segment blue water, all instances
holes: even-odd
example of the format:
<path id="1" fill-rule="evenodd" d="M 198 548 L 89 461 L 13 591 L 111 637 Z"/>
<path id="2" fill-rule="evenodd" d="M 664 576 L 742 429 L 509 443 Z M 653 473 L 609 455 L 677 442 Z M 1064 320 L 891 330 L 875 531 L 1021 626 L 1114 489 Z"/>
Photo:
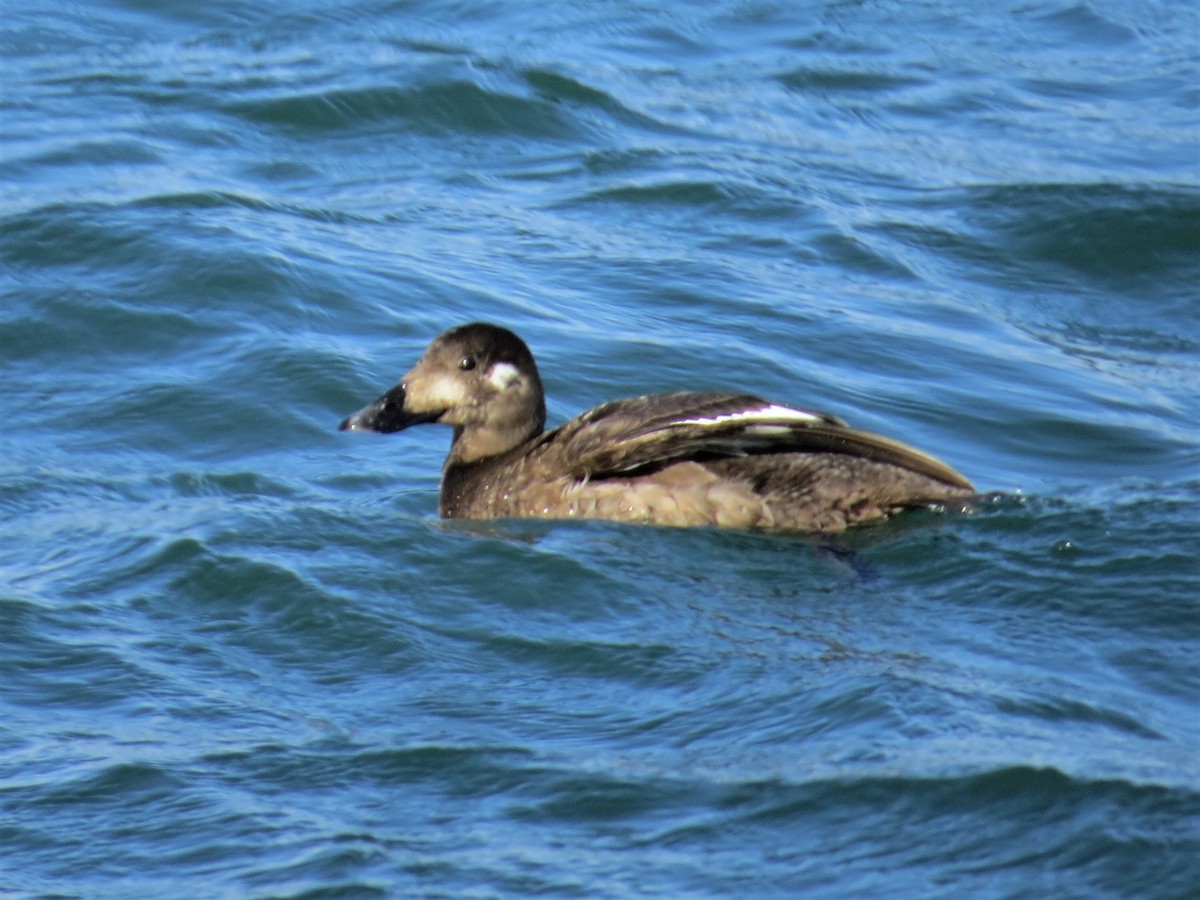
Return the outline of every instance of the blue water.
<path id="1" fill-rule="evenodd" d="M 1200 884 L 1200 6 L 1175 0 L 759 3 L 205 2 L 0 3 L 0 895 L 19 897 L 1197 897 Z M 1001 498 L 966 515 L 917 513 L 836 539 L 584 523 L 445 523 L 436 518 L 436 486 L 449 435 L 430 428 L 389 436 L 338 434 L 337 421 L 391 385 L 440 330 L 481 318 L 516 329 L 539 356 L 553 423 L 611 397 L 682 388 L 733 387 L 829 412 L 931 451 Z"/>

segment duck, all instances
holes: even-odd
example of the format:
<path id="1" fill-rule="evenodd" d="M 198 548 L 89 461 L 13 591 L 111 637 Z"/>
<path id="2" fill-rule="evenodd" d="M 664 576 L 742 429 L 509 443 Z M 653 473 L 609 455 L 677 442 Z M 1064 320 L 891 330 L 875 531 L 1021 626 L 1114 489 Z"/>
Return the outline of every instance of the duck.
<path id="1" fill-rule="evenodd" d="M 685 391 L 654 394 L 606 402 L 547 432 L 546 403 L 538 368 L 526 343 L 508 328 L 477 321 L 438 335 L 395 387 L 340 422 L 339 430 L 394 433 L 422 424 L 444 424 L 454 429 L 440 484 L 439 515 L 451 519 L 584 518 L 668 526 L 706 526 L 826 533 L 882 522 L 906 509 L 966 506 L 975 489 L 969 481 L 941 460 L 893 439 L 851 427 L 837 416 L 773 402 L 738 391 Z"/>

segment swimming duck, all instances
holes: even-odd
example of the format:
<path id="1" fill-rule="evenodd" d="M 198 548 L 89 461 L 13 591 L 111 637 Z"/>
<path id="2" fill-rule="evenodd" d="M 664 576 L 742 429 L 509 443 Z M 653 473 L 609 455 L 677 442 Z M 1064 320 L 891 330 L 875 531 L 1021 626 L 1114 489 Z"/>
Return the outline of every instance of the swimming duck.
<path id="1" fill-rule="evenodd" d="M 439 335 L 400 383 L 371 404 L 341 421 L 340 430 L 390 433 L 428 422 L 453 426 L 453 441 L 444 465 L 439 507 L 442 517 L 480 519 L 515 517 L 590 518 L 680 526 L 708 525 L 827 532 L 880 521 L 902 509 L 965 501 L 975 493 L 970 482 L 941 461 L 889 438 L 851 428 L 832 415 L 786 406 L 738 392 L 681 392 L 650 395 L 604 403 L 553 430 L 545 431 L 546 410 L 542 385 L 532 353 L 516 334 L 496 325 L 474 322 Z"/>

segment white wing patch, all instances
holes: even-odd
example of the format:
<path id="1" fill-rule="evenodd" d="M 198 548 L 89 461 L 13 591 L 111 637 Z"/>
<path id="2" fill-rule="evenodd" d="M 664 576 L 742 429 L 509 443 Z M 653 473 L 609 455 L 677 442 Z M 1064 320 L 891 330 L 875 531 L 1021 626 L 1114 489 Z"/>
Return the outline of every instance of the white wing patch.
<path id="1" fill-rule="evenodd" d="M 487 375 L 487 381 L 500 390 L 504 391 L 520 378 L 520 373 L 516 366 L 506 362 L 498 362 L 492 366 Z"/>
<path id="2" fill-rule="evenodd" d="M 752 426 L 759 424 L 763 426 L 777 425 L 781 421 L 820 423 L 826 419 L 819 415 L 776 404 L 772 404 L 761 408 L 744 410 L 712 416 L 677 420 L 675 424 L 708 426 L 739 422 Z"/>

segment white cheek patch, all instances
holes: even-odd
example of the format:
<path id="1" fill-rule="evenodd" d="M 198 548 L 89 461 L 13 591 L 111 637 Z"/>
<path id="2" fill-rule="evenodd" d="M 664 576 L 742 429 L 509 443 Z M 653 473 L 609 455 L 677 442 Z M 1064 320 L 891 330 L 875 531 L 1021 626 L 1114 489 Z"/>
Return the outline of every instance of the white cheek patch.
<path id="1" fill-rule="evenodd" d="M 499 390 L 504 391 L 520 379 L 520 372 L 514 365 L 504 362 L 498 362 L 491 367 L 486 376 L 488 382 Z"/>
<path id="2" fill-rule="evenodd" d="M 431 378 L 415 379 L 411 382 L 414 387 L 408 392 L 406 406 L 416 409 L 455 408 L 466 404 L 468 399 L 466 390 L 461 380 L 452 376 L 438 375 Z"/>
<path id="3" fill-rule="evenodd" d="M 776 404 L 772 404 L 761 408 L 744 410 L 707 417 L 700 417 L 678 420 L 676 424 L 699 425 L 721 425 L 733 423 L 743 423 L 750 426 L 760 422 L 764 427 L 781 422 L 796 422 L 819 423 L 825 421 L 823 416 Z"/>

